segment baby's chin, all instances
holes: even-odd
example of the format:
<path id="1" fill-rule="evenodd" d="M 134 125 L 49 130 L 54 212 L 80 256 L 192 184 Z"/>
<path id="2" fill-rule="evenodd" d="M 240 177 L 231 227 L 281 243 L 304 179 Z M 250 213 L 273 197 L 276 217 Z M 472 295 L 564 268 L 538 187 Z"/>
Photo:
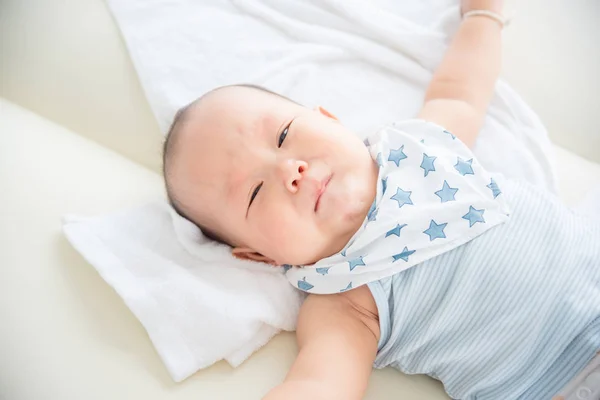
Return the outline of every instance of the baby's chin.
<path id="1" fill-rule="evenodd" d="M 344 248 L 355 234 L 360 228 L 364 222 L 373 200 L 368 198 L 368 196 L 364 196 L 357 198 L 348 201 L 336 207 L 334 213 L 329 220 L 326 227 L 323 231 L 324 239 L 320 242 L 328 245 L 322 249 L 317 260 L 310 262 L 313 264 L 322 259 L 329 257 L 338 253 Z"/>
<path id="2" fill-rule="evenodd" d="M 332 212 L 331 216 L 338 230 L 344 231 L 344 234 L 353 229 L 357 230 L 363 222 L 374 199 L 373 191 L 369 189 L 369 181 L 360 176 L 358 177 L 351 175 L 344 177 L 336 188 L 335 196 L 331 196 L 332 200 L 330 206 Z"/>

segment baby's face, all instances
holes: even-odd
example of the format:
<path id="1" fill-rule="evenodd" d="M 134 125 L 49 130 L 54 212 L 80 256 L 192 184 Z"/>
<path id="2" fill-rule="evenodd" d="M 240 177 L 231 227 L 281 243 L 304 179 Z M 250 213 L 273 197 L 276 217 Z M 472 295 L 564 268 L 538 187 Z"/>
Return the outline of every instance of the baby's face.
<path id="1" fill-rule="evenodd" d="M 311 110 L 278 97 L 252 89 L 235 87 L 223 89 L 193 109 L 190 118 L 182 129 L 172 176 L 175 194 L 185 206 L 191 218 L 203 225 L 207 225 L 239 247 L 233 252 L 238 256 L 277 264 L 307 265 L 340 251 L 361 225 L 374 199 L 378 169 L 363 142 L 324 109 Z"/>

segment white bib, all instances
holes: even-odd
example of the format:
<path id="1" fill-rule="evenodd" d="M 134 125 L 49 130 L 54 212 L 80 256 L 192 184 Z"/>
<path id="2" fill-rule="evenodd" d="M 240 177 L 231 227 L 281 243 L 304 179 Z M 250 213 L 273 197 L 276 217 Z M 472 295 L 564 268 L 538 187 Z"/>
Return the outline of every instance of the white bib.
<path id="1" fill-rule="evenodd" d="M 411 119 L 384 127 L 364 141 L 379 168 L 376 198 L 362 225 L 342 251 L 308 266 L 284 266 L 287 279 L 298 289 L 311 293 L 327 294 L 342 292 L 390 276 L 464 244 L 494 226 L 507 220 L 510 212 L 498 183 L 503 179 L 501 175 L 488 173 L 478 162 L 469 148 L 461 141 L 439 125 L 419 119 Z"/>

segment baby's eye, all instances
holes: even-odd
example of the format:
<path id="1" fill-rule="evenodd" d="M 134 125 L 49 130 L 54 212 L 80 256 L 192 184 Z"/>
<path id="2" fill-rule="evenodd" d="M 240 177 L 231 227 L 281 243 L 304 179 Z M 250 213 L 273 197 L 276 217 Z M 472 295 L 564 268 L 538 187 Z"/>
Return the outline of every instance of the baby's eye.
<path id="1" fill-rule="evenodd" d="M 278 142 L 278 148 L 280 148 L 288 133 L 289 128 L 291 124 L 291 121 L 289 125 L 284 128 L 279 137 Z"/>

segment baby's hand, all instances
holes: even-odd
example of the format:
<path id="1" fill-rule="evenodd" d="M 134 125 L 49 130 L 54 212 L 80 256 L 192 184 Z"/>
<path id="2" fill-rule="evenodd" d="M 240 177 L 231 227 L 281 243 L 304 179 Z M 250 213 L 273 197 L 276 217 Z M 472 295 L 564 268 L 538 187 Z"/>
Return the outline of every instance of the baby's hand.
<path id="1" fill-rule="evenodd" d="M 461 0 L 461 15 L 463 15 L 467 12 L 473 10 L 486 10 L 494 12 L 502 15 L 503 10 L 504 0 Z"/>

